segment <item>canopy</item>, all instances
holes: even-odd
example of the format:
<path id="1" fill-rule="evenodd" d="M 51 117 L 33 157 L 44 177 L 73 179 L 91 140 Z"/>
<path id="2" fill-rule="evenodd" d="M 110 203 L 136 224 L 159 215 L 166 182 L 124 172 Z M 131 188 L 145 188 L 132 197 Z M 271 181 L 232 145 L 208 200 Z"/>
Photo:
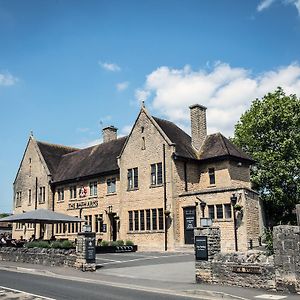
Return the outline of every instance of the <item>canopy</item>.
<path id="1" fill-rule="evenodd" d="M 86 221 L 76 217 L 74 217 L 64 214 L 55 212 L 50 210 L 42 209 L 36 209 L 38 210 L 34 210 L 27 212 L 6 217 L 0 219 L 0 222 L 24 223 L 40 223 L 47 224 L 64 223 L 82 222 Z"/>

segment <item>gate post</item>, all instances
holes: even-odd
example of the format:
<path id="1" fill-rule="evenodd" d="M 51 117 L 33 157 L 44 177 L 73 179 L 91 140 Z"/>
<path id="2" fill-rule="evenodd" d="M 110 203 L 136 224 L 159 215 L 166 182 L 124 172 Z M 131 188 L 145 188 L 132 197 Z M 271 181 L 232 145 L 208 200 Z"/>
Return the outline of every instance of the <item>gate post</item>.
<path id="1" fill-rule="evenodd" d="M 82 271 L 95 271 L 96 269 L 95 243 L 96 238 L 96 234 L 92 232 L 82 232 L 77 234 L 76 251 L 77 258 L 76 261 L 76 267 L 82 269 Z"/>
<path id="2" fill-rule="evenodd" d="M 215 255 L 221 251 L 220 228 L 218 227 L 199 227 L 194 229 L 195 243 L 195 278 L 197 283 L 211 283 L 213 279 L 212 272 L 212 267 L 211 263 Z"/>

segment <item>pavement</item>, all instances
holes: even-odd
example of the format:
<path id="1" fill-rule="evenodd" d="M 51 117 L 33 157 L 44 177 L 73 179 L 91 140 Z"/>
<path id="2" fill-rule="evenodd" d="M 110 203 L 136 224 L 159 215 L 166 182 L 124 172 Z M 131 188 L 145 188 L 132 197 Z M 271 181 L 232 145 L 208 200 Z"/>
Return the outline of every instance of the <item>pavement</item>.
<path id="1" fill-rule="evenodd" d="M 96 272 L 84 272 L 72 268 L 62 267 L 50 267 L 46 266 L 12 262 L 0 262 L 0 269 L 16 272 L 26 273 L 78 281 L 103 284 L 111 286 L 155 292 L 163 292 L 167 294 L 183 294 L 202 299 L 214 300 L 221 299 L 229 300 L 234 299 L 244 300 L 255 299 L 275 299 L 299 300 L 300 296 L 293 294 L 285 294 L 256 289 L 227 286 L 203 284 L 196 284 L 194 274 L 194 255 L 190 253 L 181 253 L 137 252 L 135 253 L 103 254 L 98 254 L 96 260 L 98 268 Z"/>

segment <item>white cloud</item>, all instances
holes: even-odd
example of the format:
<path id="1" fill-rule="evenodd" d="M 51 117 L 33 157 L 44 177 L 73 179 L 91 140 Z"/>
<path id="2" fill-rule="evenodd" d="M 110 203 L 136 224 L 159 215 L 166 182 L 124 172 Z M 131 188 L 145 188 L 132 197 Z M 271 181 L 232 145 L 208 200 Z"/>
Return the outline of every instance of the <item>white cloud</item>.
<path id="1" fill-rule="evenodd" d="M 130 132 L 132 128 L 132 125 L 126 125 L 120 130 L 120 134 L 118 134 L 118 138 L 119 137 L 127 136 Z"/>
<path id="2" fill-rule="evenodd" d="M 259 12 L 271 6 L 271 4 L 276 0 L 262 0 L 257 7 L 257 9 Z"/>
<path id="3" fill-rule="evenodd" d="M 108 71 L 115 72 L 121 71 L 121 69 L 117 64 L 113 63 L 103 62 L 100 61 L 98 62 L 100 66 L 104 69 Z"/>
<path id="4" fill-rule="evenodd" d="M 262 0 L 257 7 L 257 11 L 261 12 L 262 11 L 270 7 L 275 1 L 276 0 Z M 294 5 L 296 8 L 298 12 L 299 17 L 300 15 L 300 0 L 280 0 L 278 1 L 285 5 Z"/>
<path id="5" fill-rule="evenodd" d="M 18 82 L 18 78 L 16 77 L 15 77 L 9 73 L 7 72 L 3 72 L 5 73 L 0 73 L 0 86 L 10 86 L 14 85 Z"/>
<path id="6" fill-rule="evenodd" d="M 188 65 L 182 69 L 174 69 L 164 66 L 155 70 L 147 76 L 144 88 L 136 91 L 136 100 L 147 99 L 150 107 L 153 112 L 173 121 L 189 133 L 190 120 L 188 106 L 197 103 L 207 106 L 207 114 L 208 132 L 221 131 L 223 134 L 232 136 L 235 125 L 243 112 L 250 107 L 252 100 L 262 97 L 268 92 L 272 92 L 279 86 L 283 87 L 287 94 L 291 93 L 300 95 L 300 65 L 297 63 L 293 63 L 287 66 L 278 68 L 255 76 L 248 69 L 232 67 L 228 64 L 219 62 L 214 65 L 210 71 L 202 70 L 193 71 Z"/>
<path id="7" fill-rule="evenodd" d="M 117 90 L 119 91 L 123 91 L 127 89 L 129 85 L 129 82 L 127 81 L 123 82 L 121 82 L 117 84 L 116 85 Z"/>

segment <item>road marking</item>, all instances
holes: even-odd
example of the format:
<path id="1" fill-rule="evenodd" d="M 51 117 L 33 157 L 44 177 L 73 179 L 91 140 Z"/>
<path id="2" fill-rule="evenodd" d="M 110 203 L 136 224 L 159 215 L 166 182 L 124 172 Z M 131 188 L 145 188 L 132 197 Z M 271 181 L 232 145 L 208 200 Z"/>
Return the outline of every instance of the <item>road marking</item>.
<path id="1" fill-rule="evenodd" d="M 278 300 L 283 299 L 288 297 L 286 296 L 273 295 L 269 294 L 264 294 L 256 296 L 255 297 L 255 298 L 266 299 Z"/>
<path id="2" fill-rule="evenodd" d="M 101 260 L 115 262 L 123 262 L 121 261 L 115 260 L 104 258 L 96 258 L 96 260 L 101 261 Z"/>
<path id="3" fill-rule="evenodd" d="M 16 293 L 21 293 L 27 295 L 36 297 L 42 299 L 51 300 L 55 300 L 57 299 L 42 296 L 40 295 L 35 294 L 26 292 L 24 291 L 19 290 L 6 287 L 2 286 L 0 286 L 0 288 L 6 290 Z M 3 291 L 2 289 L 1 292 Z"/>

